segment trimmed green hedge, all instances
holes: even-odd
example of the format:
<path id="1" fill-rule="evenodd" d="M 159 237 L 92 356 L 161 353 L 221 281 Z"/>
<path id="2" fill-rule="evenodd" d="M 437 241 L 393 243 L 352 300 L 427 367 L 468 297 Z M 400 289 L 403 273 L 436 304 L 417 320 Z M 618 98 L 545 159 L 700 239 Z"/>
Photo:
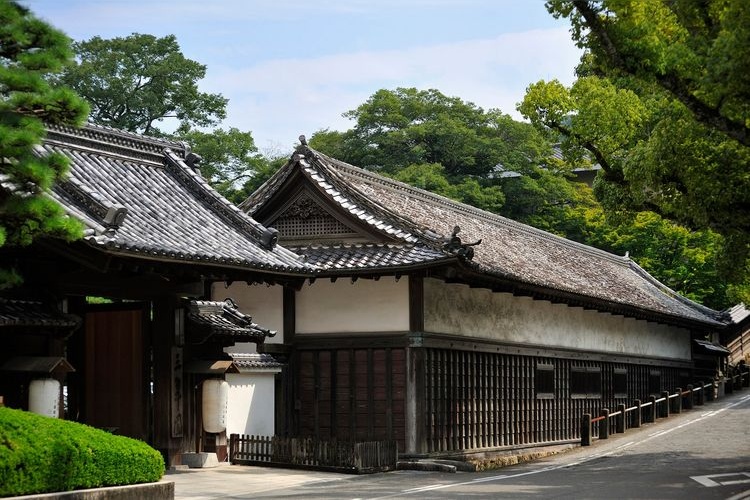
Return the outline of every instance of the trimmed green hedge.
<path id="1" fill-rule="evenodd" d="M 46 417 L 0 406 L 0 496 L 7 496 L 159 481 L 164 472 L 164 462 L 160 453 L 141 441 L 108 433 L 83 424 Z"/>

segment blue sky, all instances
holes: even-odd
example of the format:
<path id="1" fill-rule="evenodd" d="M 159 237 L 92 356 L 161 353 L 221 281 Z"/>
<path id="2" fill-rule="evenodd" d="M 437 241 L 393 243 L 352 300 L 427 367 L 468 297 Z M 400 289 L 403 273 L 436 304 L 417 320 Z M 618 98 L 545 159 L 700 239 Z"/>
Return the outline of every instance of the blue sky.
<path id="1" fill-rule="evenodd" d="M 207 77 L 198 84 L 203 91 L 218 92 L 229 99 L 228 116 L 221 126 L 251 131 L 260 150 L 269 154 L 287 154 L 300 134 L 312 135 L 318 129 L 346 130 L 353 124 L 340 115 L 362 103 L 379 88 L 414 87 L 423 89 L 434 88 L 487 109 L 495 107 L 520 119 L 514 105 L 522 99 L 526 86 L 541 79 L 557 79 L 570 85 L 580 52 L 570 39 L 566 20 L 556 20 L 545 11 L 543 0 L 308 0 L 22 0 L 34 12 L 78 41 L 98 35 L 106 39 L 138 32 L 160 36 L 175 34 L 185 56 L 207 65 Z"/>

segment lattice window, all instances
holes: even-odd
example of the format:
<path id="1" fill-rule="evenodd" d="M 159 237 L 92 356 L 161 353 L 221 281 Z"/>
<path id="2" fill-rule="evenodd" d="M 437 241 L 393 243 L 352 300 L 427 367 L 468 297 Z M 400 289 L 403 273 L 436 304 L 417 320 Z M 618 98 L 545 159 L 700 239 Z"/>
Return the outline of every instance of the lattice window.
<path id="1" fill-rule="evenodd" d="M 602 397 L 601 380 L 601 368 L 597 367 L 571 367 L 571 396 L 575 399 L 598 399 Z"/>
<path id="2" fill-rule="evenodd" d="M 555 390 L 554 387 L 554 378 L 555 374 L 553 364 L 547 364 L 539 363 L 536 365 L 535 376 L 535 391 L 537 399 L 553 399 Z"/>
<path id="3" fill-rule="evenodd" d="M 315 216 L 304 219 L 297 217 L 282 217 L 270 224 L 278 230 L 282 238 L 290 238 L 306 236 L 348 234 L 352 232 L 350 228 L 332 216 Z"/>
<path id="4" fill-rule="evenodd" d="M 627 370 L 625 369 L 615 368 L 613 373 L 612 384 L 615 399 L 616 398 L 628 398 L 627 383 Z"/>
<path id="5" fill-rule="evenodd" d="M 321 205 L 306 194 L 302 194 L 288 206 L 285 210 L 271 225 L 279 230 L 281 238 L 295 238 L 311 236 L 334 235 L 348 234 L 353 233 L 351 229 L 328 212 Z"/>

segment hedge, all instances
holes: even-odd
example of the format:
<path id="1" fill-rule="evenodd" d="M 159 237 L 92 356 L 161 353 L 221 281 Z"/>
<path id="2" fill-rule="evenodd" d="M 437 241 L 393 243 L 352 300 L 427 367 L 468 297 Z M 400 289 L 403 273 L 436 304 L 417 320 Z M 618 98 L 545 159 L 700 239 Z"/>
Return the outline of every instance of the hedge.
<path id="1" fill-rule="evenodd" d="M 9 496 L 159 481 L 164 472 L 164 462 L 160 453 L 141 441 L 116 435 L 78 423 L 46 417 L 0 406 L 0 496 Z"/>

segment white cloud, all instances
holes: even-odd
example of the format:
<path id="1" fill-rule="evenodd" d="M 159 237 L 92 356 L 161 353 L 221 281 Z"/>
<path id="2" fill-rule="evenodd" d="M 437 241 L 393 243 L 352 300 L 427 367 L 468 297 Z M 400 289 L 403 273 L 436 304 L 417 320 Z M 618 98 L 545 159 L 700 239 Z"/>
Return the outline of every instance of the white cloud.
<path id="1" fill-rule="evenodd" d="M 361 104 L 378 89 L 401 87 L 436 88 L 445 94 L 473 102 L 486 109 L 497 108 L 518 118 L 515 106 L 522 98 L 527 85 L 541 79 L 558 79 L 567 84 L 573 81 L 573 70 L 581 54 L 571 41 L 565 27 L 501 35 L 494 38 L 411 48 L 400 50 L 354 52 L 307 59 L 279 59 L 242 67 L 241 63 L 234 68 L 211 67 L 202 88 L 221 93 L 231 99 L 226 124 L 252 131 L 259 146 L 284 144 L 289 148 L 300 133 L 310 134 L 321 128 L 344 130 L 352 125 L 340 114 Z"/>

